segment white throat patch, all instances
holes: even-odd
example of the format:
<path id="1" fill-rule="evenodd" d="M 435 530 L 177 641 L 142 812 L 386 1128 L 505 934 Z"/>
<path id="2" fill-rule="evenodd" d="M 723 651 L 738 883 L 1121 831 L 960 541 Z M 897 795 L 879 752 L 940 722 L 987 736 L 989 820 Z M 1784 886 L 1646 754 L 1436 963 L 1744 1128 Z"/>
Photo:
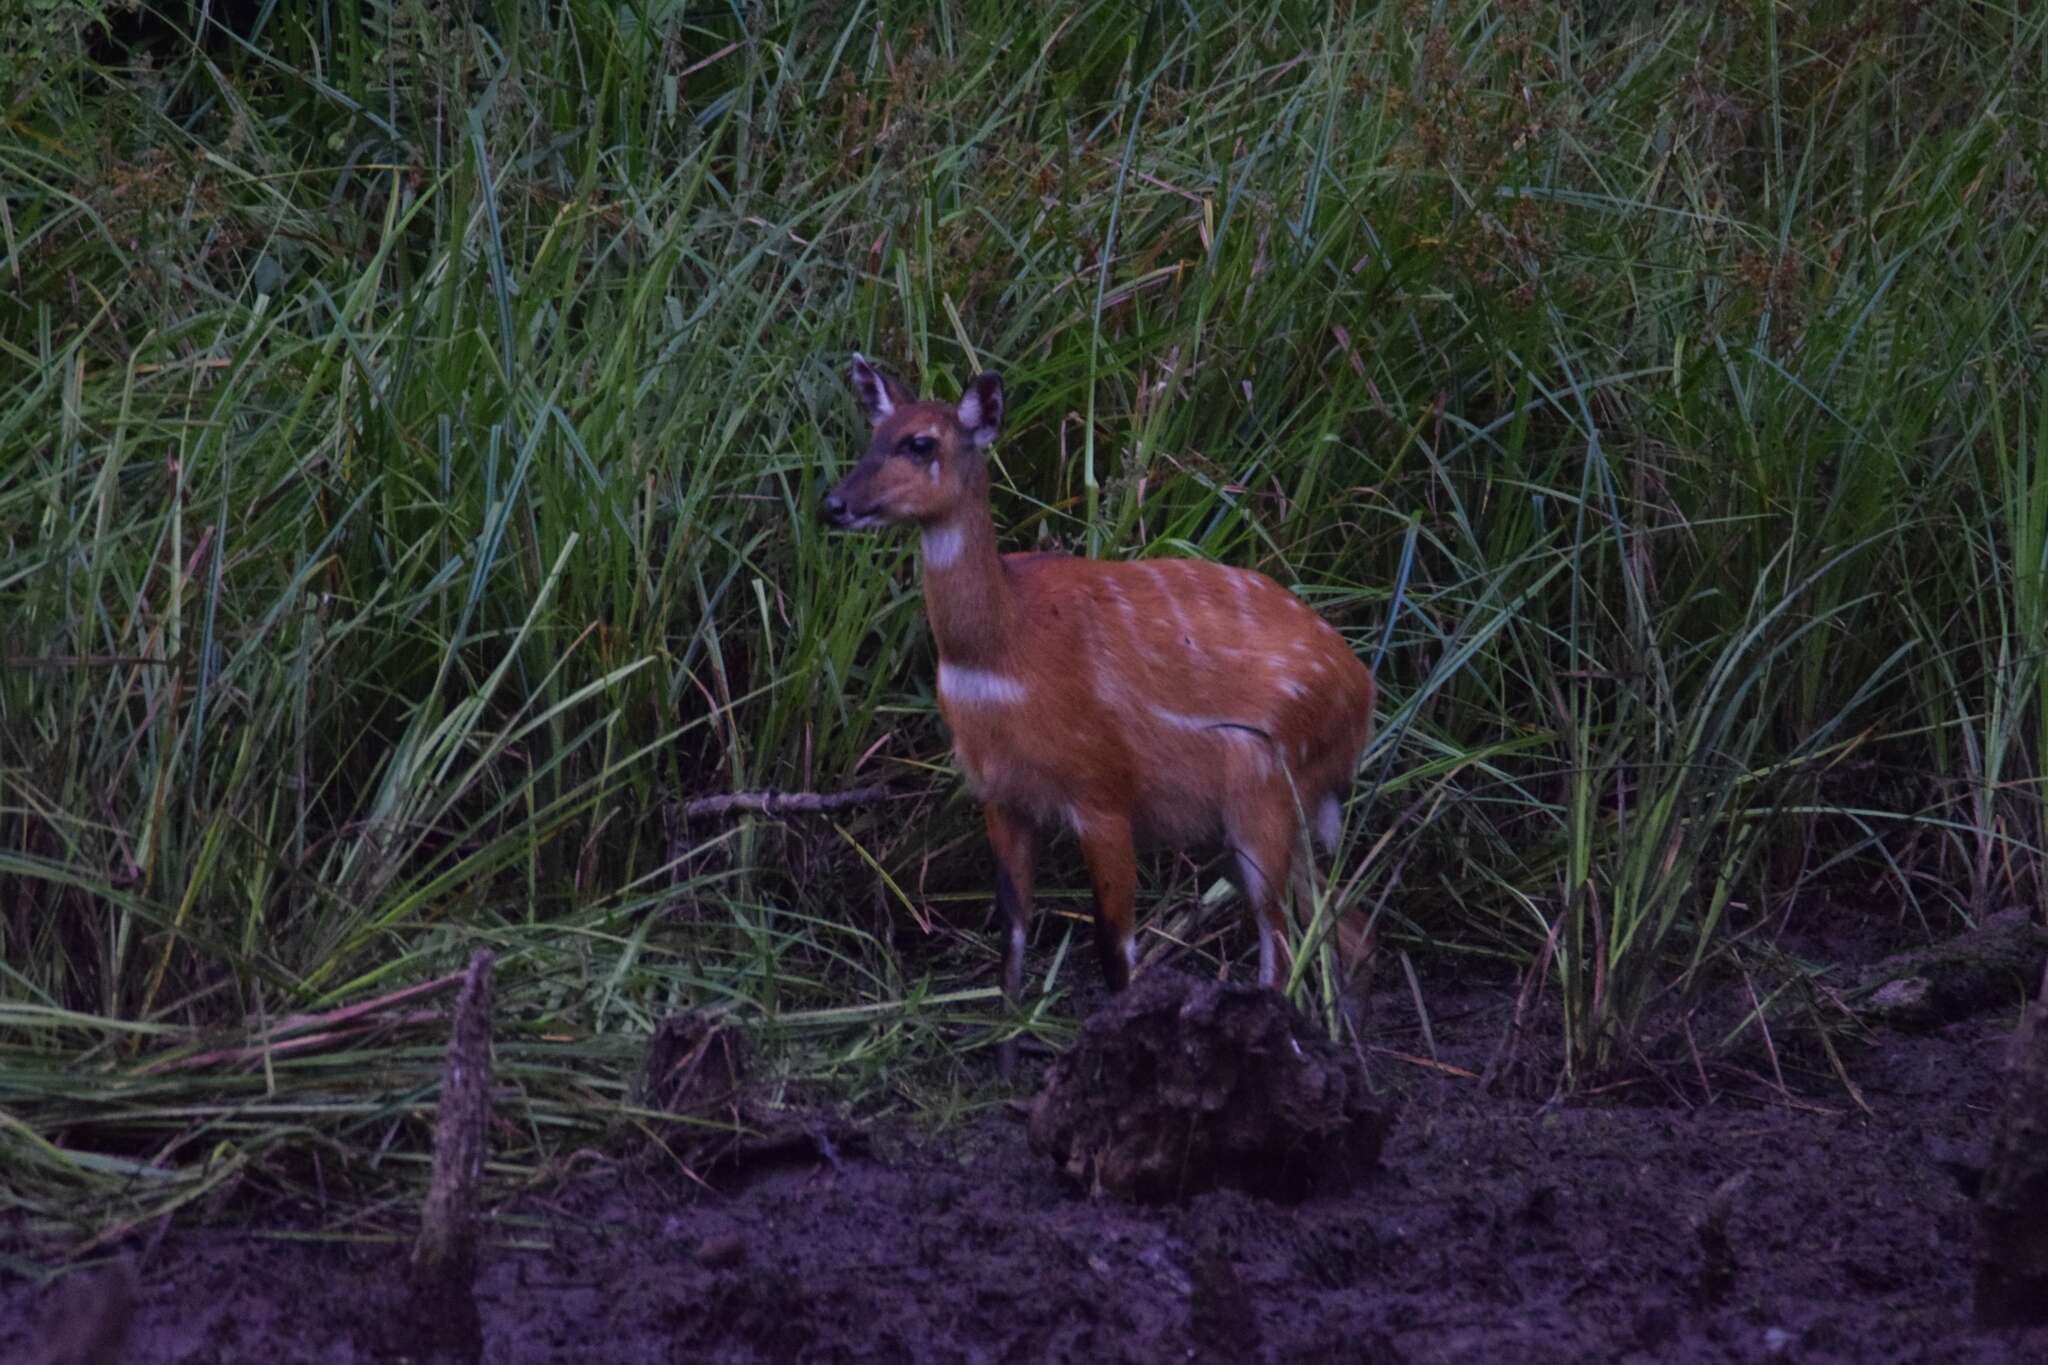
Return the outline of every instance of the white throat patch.
<path id="1" fill-rule="evenodd" d="M 922 540 L 922 552 L 926 569 L 942 569 L 948 567 L 958 559 L 962 546 L 962 535 L 957 527 L 948 526 L 925 531 Z"/>

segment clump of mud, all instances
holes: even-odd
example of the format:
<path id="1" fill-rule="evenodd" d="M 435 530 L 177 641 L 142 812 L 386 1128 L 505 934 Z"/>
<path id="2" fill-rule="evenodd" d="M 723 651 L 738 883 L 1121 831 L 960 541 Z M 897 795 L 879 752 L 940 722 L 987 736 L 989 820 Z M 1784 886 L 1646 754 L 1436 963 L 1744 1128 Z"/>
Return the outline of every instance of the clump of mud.
<path id="1" fill-rule="evenodd" d="M 866 1136 L 835 1115 L 770 1104 L 751 1077 L 751 1049 L 745 1035 L 735 1027 L 704 1013 L 687 1011 L 664 1018 L 651 1036 L 633 1099 L 641 1108 L 670 1116 L 639 1120 L 650 1151 L 701 1176 L 713 1170 L 731 1174 L 759 1164 L 815 1157 L 839 1166 L 841 1147 L 864 1149 Z"/>
<path id="2" fill-rule="evenodd" d="M 44 1338 L 38 1347 L 31 1332 L 26 1357 L 14 1357 L 25 1365 L 119 1365 L 125 1356 L 138 1289 L 138 1277 L 132 1261 L 122 1258 L 97 1275 L 64 1286 L 44 1327 Z"/>
<path id="3" fill-rule="evenodd" d="M 1163 1202 L 1226 1186 L 1284 1201 L 1343 1190 L 1378 1162 L 1392 1113 L 1371 1089 L 1357 1054 L 1322 1037 L 1275 992 L 1248 985 L 1199 980 L 1154 969 L 1088 1019 L 1075 1046 L 1055 1061 L 1030 1116 L 1029 1139 L 1034 1151 L 1051 1157 L 1062 1175 L 1086 1189 L 1140 1202 Z"/>
<path id="4" fill-rule="evenodd" d="M 674 1122 L 647 1122 L 649 1141 L 690 1164 L 711 1165 L 730 1158 L 740 1146 L 753 1106 L 746 1086 L 751 1054 L 744 1033 L 705 1014 L 689 1010 L 663 1018 L 650 1038 L 634 1099 L 640 1107 L 674 1116 Z"/>
<path id="5" fill-rule="evenodd" d="M 1903 1028 L 1933 1028 L 1988 1010 L 2007 1008 L 2024 999 L 2048 962 L 2048 928 L 2034 923 L 2025 911 L 2006 911 L 1991 915 L 1977 928 L 1944 942 L 1898 954 L 1865 968 L 1860 975 L 1869 993 L 1861 1007 L 1866 1016 Z"/>

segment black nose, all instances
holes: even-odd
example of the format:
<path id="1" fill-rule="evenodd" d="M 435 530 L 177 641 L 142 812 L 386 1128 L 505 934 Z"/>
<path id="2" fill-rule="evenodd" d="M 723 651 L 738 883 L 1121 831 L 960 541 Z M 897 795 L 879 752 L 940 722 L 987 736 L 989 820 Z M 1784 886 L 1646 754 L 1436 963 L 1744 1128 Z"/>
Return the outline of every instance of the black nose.
<path id="1" fill-rule="evenodd" d="M 836 492 L 828 492 L 823 499 L 821 507 L 822 516 L 827 521 L 836 523 L 843 522 L 846 518 L 847 509 L 844 499 Z"/>

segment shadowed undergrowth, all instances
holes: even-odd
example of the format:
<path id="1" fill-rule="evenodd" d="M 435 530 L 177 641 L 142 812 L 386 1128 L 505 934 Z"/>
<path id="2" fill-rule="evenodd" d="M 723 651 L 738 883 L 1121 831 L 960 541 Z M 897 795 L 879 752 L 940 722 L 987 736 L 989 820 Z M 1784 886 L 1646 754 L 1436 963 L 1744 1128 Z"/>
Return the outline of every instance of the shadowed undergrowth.
<path id="1" fill-rule="evenodd" d="M 1759 993 L 1800 999 L 1825 972 L 1762 947 L 1843 891 L 1918 931 L 2042 897 L 2048 397 L 2042 374 L 2045 17 L 2026 7 L 1389 5 L 1159 8 L 902 4 L 725 9 L 504 1 L 457 28 L 407 4 L 279 6 L 242 31 L 42 29 L 10 49 L 0 168 L 0 1132 L 14 1217 L 74 1240 L 176 1207 L 389 1195 L 416 1179 L 442 1033 L 431 983 L 485 945 L 500 958 L 501 1173 L 531 1179 L 622 1122 L 634 1052 L 659 1017 L 695 1005 L 748 1020 L 788 1086 L 942 1118 L 976 1100 L 983 1046 L 1017 1027 L 1068 1037 L 1072 1008 L 998 1009 L 978 821 L 948 767 L 908 545 L 825 537 L 810 509 L 860 432 L 841 366 L 856 347 L 942 394 L 984 365 L 1004 370 L 1014 405 L 996 460 L 1004 539 L 1114 557 L 1190 553 L 1262 568 L 1299 591 L 1377 663 L 1383 712 L 1324 911 L 1376 916 L 1391 949 L 1477 956 L 1560 1001 L 1567 1080 L 1640 1061 L 1649 1014 L 1738 969 Z M 1189 943 L 1245 972 L 1240 915 L 1201 909 L 1211 877 L 1178 863 L 1149 878 L 1148 951 Z M 810 817 L 692 819 L 689 799 L 740 790 L 830 791 L 875 782 L 898 798 Z M 1060 991 L 1086 905 L 1070 852 L 1051 855 L 1035 968 Z M 1327 1004 L 1330 981 L 1312 958 L 1302 999 Z"/>

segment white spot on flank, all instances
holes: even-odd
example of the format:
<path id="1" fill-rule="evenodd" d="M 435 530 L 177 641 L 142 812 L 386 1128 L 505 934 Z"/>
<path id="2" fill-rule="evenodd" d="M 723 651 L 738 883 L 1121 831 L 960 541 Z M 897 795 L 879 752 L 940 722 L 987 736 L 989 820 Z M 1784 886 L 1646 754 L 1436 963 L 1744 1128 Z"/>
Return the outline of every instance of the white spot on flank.
<path id="1" fill-rule="evenodd" d="M 1286 679 L 1281 682 L 1281 688 L 1291 698 L 1300 699 L 1308 695 L 1308 689 L 1301 683 L 1292 679 Z"/>
<path id="2" fill-rule="evenodd" d="M 996 672 L 947 664 L 941 661 L 938 672 L 938 691 L 942 697 L 960 704 L 1020 704 L 1028 698 L 1027 688 L 1018 680 Z"/>
<path id="3" fill-rule="evenodd" d="M 957 528 L 949 526 L 925 531 L 922 540 L 922 548 L 926 568 L 946 568 L 958 558 L 962 544 L 962 536 Z"/>
<path id="4" fill-rule="evenodd" d="M 1232 581 L 1240 618 L 1248 623 L 1257 619 L 1252 597 L 1251 580 L 1245 574 L 1233 574 Z"/>
<path id="5" fill-rule="evenodd" d="M 1129 695 L 1120 678 L 1113 670 L 1097 669 L 1094 675 L 1094 689 L 1097 696 L 1105 705 L 1114 709 L 1121 709 L 1129 703 Z"/>

